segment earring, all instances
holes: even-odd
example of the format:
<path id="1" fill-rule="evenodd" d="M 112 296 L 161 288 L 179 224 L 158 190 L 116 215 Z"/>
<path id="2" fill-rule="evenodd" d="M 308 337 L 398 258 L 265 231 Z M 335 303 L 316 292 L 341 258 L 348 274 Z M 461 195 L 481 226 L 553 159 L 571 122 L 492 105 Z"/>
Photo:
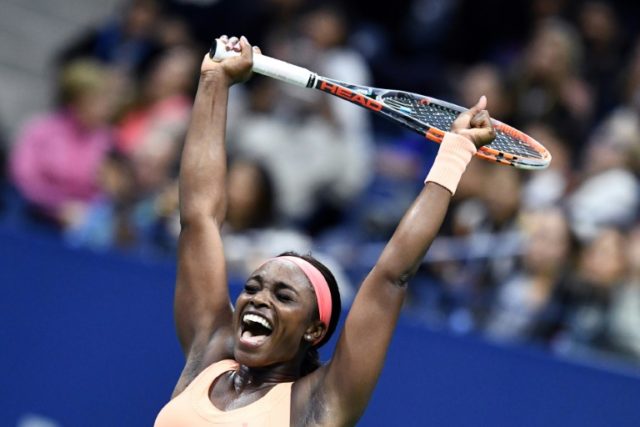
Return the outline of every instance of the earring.
<path id="1" fill-rule="evenodd" d="M 306 333 L 305 338 L 307 341 L 311 341 L 312 339 L 312 338 L 311 334 L 307 334 Z"/>

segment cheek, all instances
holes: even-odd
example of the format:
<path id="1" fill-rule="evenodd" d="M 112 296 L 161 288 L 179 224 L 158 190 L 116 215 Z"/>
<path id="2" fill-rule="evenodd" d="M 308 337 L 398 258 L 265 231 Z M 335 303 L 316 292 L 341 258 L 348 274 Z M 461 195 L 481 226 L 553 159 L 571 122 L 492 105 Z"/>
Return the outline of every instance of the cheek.
<path id="1" fill-rule="evenodd" d="M 283 331 L 288 342 L 290 340 L 298 343 L 303 336 L 311 320 L 308 311 L 306 307 L 289 307 L 280 310 L 280 318 L 284 327 Z"/>

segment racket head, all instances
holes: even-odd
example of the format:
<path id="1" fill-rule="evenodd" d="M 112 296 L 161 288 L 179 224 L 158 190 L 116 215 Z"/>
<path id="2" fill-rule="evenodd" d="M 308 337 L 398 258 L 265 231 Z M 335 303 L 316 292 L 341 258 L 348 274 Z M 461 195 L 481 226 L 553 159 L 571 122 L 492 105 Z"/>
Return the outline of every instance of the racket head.
<path id="1" fill-rule="evenodd" d="M 422 95 L 399 91 L 379 91 L 374 97 L 386 107 L 402 114 L 424 125 L 422 131 L 427 138 L 435 142 L 440 143 L 446 131 L 450 130 L 452 124 L 461 112 L 467 111 L 467 109 L 451 103 Z M 476 155 L 481 158 L 501 164 L 531 170 L 543 169 L 549 166 L 551 159 L 551 154 L 543 145 L 528 135 L 496 119 L 492 119 L 493 126 L 497 136 L 490 144 L 480 147 Z M 414 130 L 418 130 L 415 126 L 411 126 Z"/>

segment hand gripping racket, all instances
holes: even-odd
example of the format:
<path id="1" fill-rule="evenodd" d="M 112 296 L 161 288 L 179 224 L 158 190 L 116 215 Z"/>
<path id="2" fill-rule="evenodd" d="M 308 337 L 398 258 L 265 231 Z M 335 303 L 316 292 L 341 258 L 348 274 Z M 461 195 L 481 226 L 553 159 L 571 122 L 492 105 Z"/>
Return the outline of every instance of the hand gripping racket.
<path id="1" fill-rule="evenodd" d="M 357 85 L 343 82 L 320 76 L 304 68 L 254 52 L 253 59 L 253 71 L 263 75 L 305 88 L 314 88 L 346 100 L 379 114 L 424 136 L 429 140 L 440 143 L 458 115 L 467 109 L 451 103 L 413 93 Z M 551 161 L 551 155 L 543 145 L 524 133 L 497 120 L 491 119 L 497 135 L 493 142 L 477 150 L 477 157 L 522 169 L 545 169 Z M 224 43 L 216 38 L 208 54 L 214 60 L 219 61 L 225 58 L 240 55 L 234 51 L 226 51 Z"/>

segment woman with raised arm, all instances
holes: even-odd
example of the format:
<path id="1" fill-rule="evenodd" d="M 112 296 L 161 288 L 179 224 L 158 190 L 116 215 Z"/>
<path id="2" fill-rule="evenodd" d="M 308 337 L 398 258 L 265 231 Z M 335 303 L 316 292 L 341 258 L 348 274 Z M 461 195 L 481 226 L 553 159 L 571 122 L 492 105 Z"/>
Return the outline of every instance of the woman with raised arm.
<path id="1" fill-rule="evenodd" d="M 364 280 L 352 305 L 331 360 L 322 365 L 318 362 L 316 349 L 329 339 L 339 318 L 340 300 L 336 283 L 329 270 L 312 257 L 287 253 L 265 261 L 249 278 L 234 307 L 230 305 L 220 229 L 225 213 L 225 125 L 229 86 L 249 78 L 254 51 L 246 39 L 223 37 L 227 50 L 239 51 L 241 55 L 215 63 L 206 56 L 202 64 L 200 81 L 182 159 L 180 177 L 180 209 L 182 230 L 180 235 L 175 303 L 175 314 L 179 339 L 186 356 L 186 363 L 170 401 L 157 416 L 155 427 L 199 426 L 353 426 L 363 413 L 374 389 L 406 294 L 407 281 L 414 274 L 439 228 L 462 173 L 478 147 L 492 141 L 495 136 L 483 98 L 467 112 L 460 115 L 443 141 L 424 188 L 406 214 L 372 270 Z"/>

